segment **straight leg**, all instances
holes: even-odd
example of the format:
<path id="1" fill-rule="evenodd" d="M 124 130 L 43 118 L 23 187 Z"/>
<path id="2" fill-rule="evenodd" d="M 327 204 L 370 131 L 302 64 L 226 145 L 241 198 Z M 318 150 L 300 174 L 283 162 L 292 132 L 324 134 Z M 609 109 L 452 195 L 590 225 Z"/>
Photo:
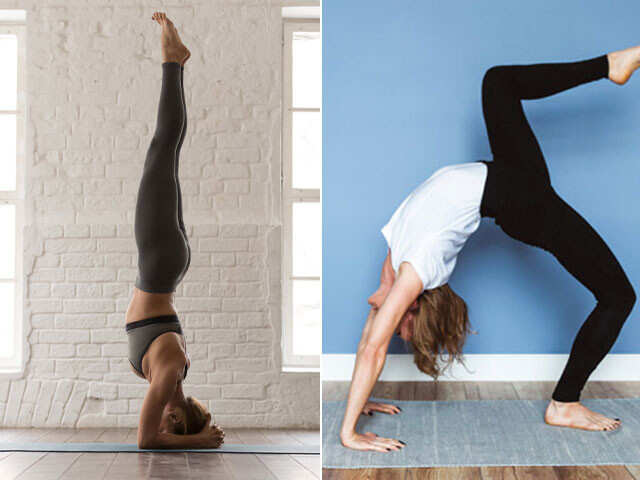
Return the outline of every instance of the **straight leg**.
<path id="1" fill-rule="evenodd" d="M 188 249 L 185 238 L 180 228 L 178 213 L 180 203 L 176 175 L 177 151 L 182 133 L 185 115 L 180 79 L 181 65 L 175 62 L 166 62 L 161 65 L 163 74 L 156 129 L 147 152 L 136 203 L 134 230 L 138 252 L 138 276 L 135 283 L 139 289 L 153 293 L 167 293 L 172 292 L 184 273 L 188 258 Z"/>

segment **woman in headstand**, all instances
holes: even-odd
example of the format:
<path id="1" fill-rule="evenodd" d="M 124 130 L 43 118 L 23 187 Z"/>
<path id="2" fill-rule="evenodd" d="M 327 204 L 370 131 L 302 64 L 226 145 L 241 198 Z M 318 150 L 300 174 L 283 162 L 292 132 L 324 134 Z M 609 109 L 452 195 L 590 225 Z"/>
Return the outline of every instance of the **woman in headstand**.
<path id="1" fill-rule="evenodd" d="M 594 294 L 596 304 L 577 334 L 567 363 L 553 393 L 544 418 L 547 424 L 589 430 L 614 430 L 621 422 L 590 410 L 579 402 L 580 394 L 589 376 L 611 348 L 636 299 L 632 286 L 614 255 L 596 231 L 554 191 L 542 152 L 524 114 L 521 100 L 543 98 L 595 80 L 607 78 L 617 84 L 624 84 L 640 64 L 640 46 L 577 62 L 492 67 L 485 73 L 482 86 L 483 112 L 494 161 L 457 164 L 440 169 L 408 196 L 382 230 L 390 249 L 382 269 L 380 288 L 368 299 L 371 308 L 359 346 L 340 437 L 344 446 L 361 450 L 388 451 L 403 448 L 401 441 L 355 432 L 359 414 L 375 411 L 397 414 L 400 410 L 393 405 L 369 403 L 368 398 L 385 362 L 387 348 L 394 332 L 412 344 L 415 362 L 419 369 L 435 378 L 454 360 L 459 360 L 469 326 L 466 305 L 447 284 L 456 262 L 456 256 L 469 236 L 477 229 L 482 217 L 492 217 L 506 234 L 527 244 L 542 248 L 554 255 L 564 268 Z M 449 355 L 444 367 L 437 364 L 445 350 Z"/>
<path id="2" fill-rule="evenodd" d="M 173 302 L 174 291 L 186 272 L 190 262 L 190 249 L 183 221 L 180 186 L 178 180 L 178 158 L 186 130 L 186 107 L 183 88 L 183 70 L 190 53 L 180 40 L 177 30 L 164 13 L 155 12 L 152 17 L 162 28 L 162 82 L 156 129 L 147 153 L 137 198 L 134 229 L 138 253 L 138 272 L 132 298 L 126 313 L 126 329 L 129 346 L 129 360 L 134 373 L 151 383 L 142 405 L 138 433 L 138 445 L 142 448 L 217 448 L 223 443 L 224 433 L 217 425 L 210 425 L 211 415 L 203 405 L 192 397 L 185 397 L 182 386 L 190 363 L 180 323 Z"/>

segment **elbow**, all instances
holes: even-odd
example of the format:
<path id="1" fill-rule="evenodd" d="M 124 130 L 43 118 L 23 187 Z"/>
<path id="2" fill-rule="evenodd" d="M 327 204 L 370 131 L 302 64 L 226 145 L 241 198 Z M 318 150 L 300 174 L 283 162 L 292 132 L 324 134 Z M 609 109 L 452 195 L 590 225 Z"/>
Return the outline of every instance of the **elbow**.
<path id="1" fill-rule="evenodd" d="M 141 449 L 153 449 L 154 447 L 153 442 L 147 439 L 139 439 L 138 442 L 138 448 Z"/>
<path id="2" fill-rule="evenodd" d="M 158 443 L 155 438 L 149 435 L 146 435 L 142 434 L 144 435 L 139 435 L 137 440 L 138 448 L 143 449 L 151 449 L 158 448 Z"/>

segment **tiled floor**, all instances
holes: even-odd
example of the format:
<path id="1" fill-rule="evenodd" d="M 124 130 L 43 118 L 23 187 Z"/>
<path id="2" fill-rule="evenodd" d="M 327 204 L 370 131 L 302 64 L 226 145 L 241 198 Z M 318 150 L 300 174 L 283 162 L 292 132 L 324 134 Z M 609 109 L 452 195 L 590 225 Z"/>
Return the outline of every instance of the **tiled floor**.
<path id="1" fill-rule="evenodd" d="M 419 469 L 415 468 L 391 469 L 323 470 L 323 480 L 407 480 L 440 479 L 462 480 L 466 479 L 491 480 L 522 480 L 526 479 L 573 480 L 601 479 L 622 480 L 640 480 L 640 465 L 628 466 L 549 467 L 497 467 L 439 468 Z M 549 399 L 555 382 L 378 382 L 373 392 L 373 397 L 401 400 L 454 400 L 477 399 Z M 583 392 L 583 398 L 619 398 L 640 396 L 640 382 L 590 382 Z M 346 398 L 349 382 L 323 382 L 323 401 L 340 400 Z"/>
<path id="2" fill-rule="evenodd" d="M 135 480 L 139 479 L 204 480 L 251 480 L 314 480 L 320 478 L 320 456 L 300 455 L 179 453 L 53 453 L 15 452 L 11 453 L 0 453 L 0 480 L 53 480 L 57 479 L 78 480 Z M 117 442 L 136 443 L 136 429 L 84 429 L 80 430 L 58 429 L 1 429 L 0 442 L 32 441 L 45 442 Z M 315 431 L 289 430 L 245 430 L 240 429 L 226 431 L 226 443 L 279 444 L 319 444 L 319 433 Z"/>

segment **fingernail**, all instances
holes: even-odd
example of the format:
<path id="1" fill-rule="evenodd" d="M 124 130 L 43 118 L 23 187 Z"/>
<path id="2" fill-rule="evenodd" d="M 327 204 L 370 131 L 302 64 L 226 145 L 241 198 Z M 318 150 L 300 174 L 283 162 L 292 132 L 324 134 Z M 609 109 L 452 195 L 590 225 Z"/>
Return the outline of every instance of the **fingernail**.
<path id="1" fill-rule="evenodd" d="M 616 421 L 620 421 L 620 418 L 615 418 Z"/>
<path id="2" fill-rule="evenodd" d="M 387 451 L 391 451 L 391 449 L 390 448 L 386 448 Z"/>
<path id="3" fill-rule="evenodd" d="M 374 415 L 374 412 L 370 412 L 369 415 L 372 416 Z"/>
<path id="4" fill-rule="evenodd" d="M 406 445 L 406 443 L 401 440 L 399 440 L 397 441 L 403 445 Z"/>
<path id="5" fill-rule="evenodd" d="M 401 411 L 403 410 L 399 407 L 396 408 L 400 411 Z"/>

